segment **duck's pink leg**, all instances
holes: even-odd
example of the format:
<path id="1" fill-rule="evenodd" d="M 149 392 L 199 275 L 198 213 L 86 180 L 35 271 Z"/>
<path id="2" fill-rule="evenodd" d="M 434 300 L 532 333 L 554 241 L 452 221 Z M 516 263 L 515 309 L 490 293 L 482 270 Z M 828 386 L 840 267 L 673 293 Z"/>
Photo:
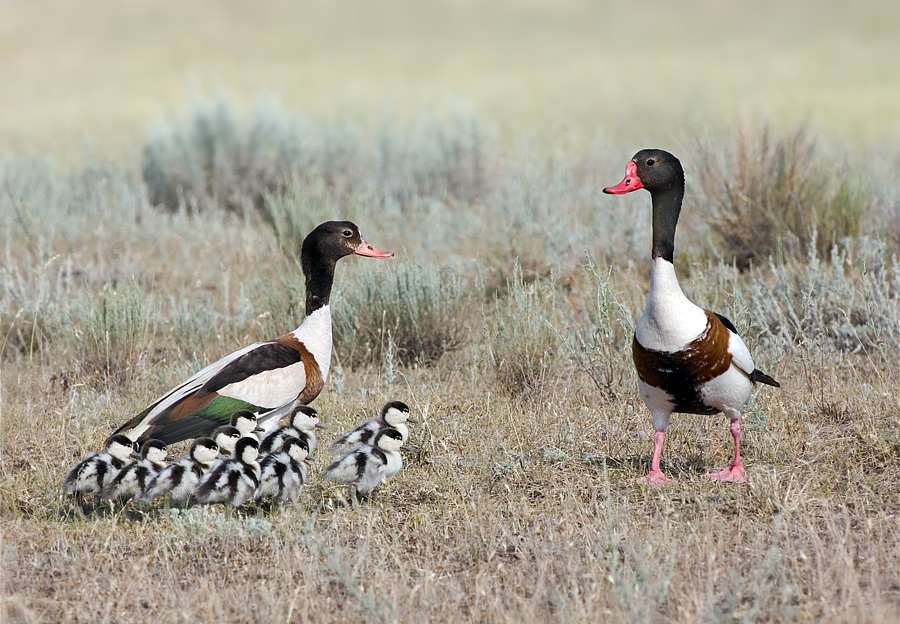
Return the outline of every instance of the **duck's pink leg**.
<path id="1" fill-rule="evenodd" d="M 666 481 L 670 481 L 673 479 L 668 479 L 660 469 L 659 465 L 662 447 L 665 439 L 665 430 L 656 430 L 654 436 L 654 448 L 651 463 L 651 468 L 649 473 L 645 476 L 638 479 L 651 485 L 660 485 Z"/>
<path id="2" fill-rule="evenodd" d="M 741 429 L 739 420 L 736 419 L 731 421 L 730 430 L 734 440 L 735 448 L 735 453 L 733 463 L 727 468 L 715 473 L 709 473 L 708 477 L 715 480 L 742 483 L 746 483 L 746 475 L 741 461 L 739 449 L 740 445 Z"/>

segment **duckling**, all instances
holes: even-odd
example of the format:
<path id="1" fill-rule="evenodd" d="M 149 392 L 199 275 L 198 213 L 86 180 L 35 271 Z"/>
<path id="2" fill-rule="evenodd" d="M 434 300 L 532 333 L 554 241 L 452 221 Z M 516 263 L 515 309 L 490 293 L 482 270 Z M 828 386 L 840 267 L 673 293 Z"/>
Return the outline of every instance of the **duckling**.
<path id="1" fill-rule="evenodd" d="M 220 463 L 209 472 L 202 477 L 195 493 L 195 501 L 202 504 L 223 503 L 235 508 L 252 499 L 259 484 L 260 468 L 258 461 L 259 443 L 254 437 L 244 437 L 239 440 L 234 449 L 234 457 L 227 461 Z"/>
<path id="2" fill-rule="evenodd" d="M 229 425 L 225 425 L 215 429 L 211 436 L 218 448 L 219 452 L 219 457 L 225 460 L 230 459 L 233 453 L 236 443 L 242 436 L 241 432 L 236 427 Z"/>
<path id="3" fill-rule="evenodd" d="M 279 453 L 286 439 L 292 437 L 299 437 L 306 441 L 310 455 L 314 452 L 317 440 L 315 432 L 316 428 L 328 429 L 325 425 L 319 421 L 318 412 L 313 408 L 306 405 L 296 405 L 288 416 L 289 426 L 282 426 L 275 429 L 265 437 L 260 447 L 260 453 Z"/>
<path id="4" fill-rule="evenodd" d="M 132 498 L 140 498 L 153 478 L 165 467 L 164 463 L 167 458 L 166 444 L 159 440 L 152 439 L 146 441 L 142 446 L 139 460 L 122 468 L 115 477 L 101 493 L 104 497 L 124 502 Z"/>
<path id="5" fill-rule="evenodd" d="M 236 444 L 240 439 L 243 439 L 241 432 L 235 427 L 230 425 L 225 425 L 214 430 L 212 437 L 218 446 L 219 452 L 218 456 L 212 465 L 204 474 L 214 471 L 221 465 L 233 458 Z"/>
<path id="6" fill-rule="evenodd" d="M 289 501 L 296 500 L 302 488 L 306 482 L 307 468 L 310 462 L 307 442 L 303 438 L 292 437 L 285 439 L 281 452 L 265 455 L 260 462 L 261 478 L 255 496 L 257 500 L 269 496 L 276 500 L 283 501 Z"/>
<path id="7" fill-rule="evenodd" d="M 104 451 L 92 453 L 78 462 L 69 470 L 62 487 L 64 492 L 75 496 L 79 503 L 85 494 L 99 495 L 125 465 L 130 463 L 136 446 L 127 436 L 116 434 L 107 439 L 104 444 Z"/>
<path id="8" fill-rule="evenodd" d="M 344 456 L 361 444 L 371 445 L 374 438 L 381 428 L 393 428 L 400 432 L 404 445 L 409 437 L 409 428 L 405 422 L 415 423 L 419 422 L 409 415 L 410 411 L 408 406 L 404 403 L 399 401 L 391 401 L 383 407 L 377 420 L 367 420 L 361 423 L 355 428 L 333 442 L 330 448 L 331 454 Z"/>
<path id="9" fill-rule="evenodd" d="M 176 461 L 162 470 L 149 484 L 141 499 L 141 503 L 149 503 L 152 499 L 170 494 L 171 504 L 177 507 L 188 507 L 202 476 L 211 468 L 219 453 L 219 449 L 214 439 L 203 437 L 194 441 L 187 455 Z"/>
<path id="10" fill-rule="evenodd" d="M 352 493 L 364 498 L 381 482 L 397 473 L 402 468 L 402 459 L 399 451 L 403 444 L 402 435 L 395 428 L 385 428 L 377 433 L 372 446 L 361 445 L 328 466 L 322 473 L 322 479 L 348 484 Z"/>
<path id="11" fill-rule="evenodd" d="M 257 415 L 249 410 L 242 409 L 234 412 L 230 419 L 230 425 L 238 429 L 242 437 L 252 436 L 258 438 L 258 433 L 264 431 L 263 427 L 258 426 Z"/>

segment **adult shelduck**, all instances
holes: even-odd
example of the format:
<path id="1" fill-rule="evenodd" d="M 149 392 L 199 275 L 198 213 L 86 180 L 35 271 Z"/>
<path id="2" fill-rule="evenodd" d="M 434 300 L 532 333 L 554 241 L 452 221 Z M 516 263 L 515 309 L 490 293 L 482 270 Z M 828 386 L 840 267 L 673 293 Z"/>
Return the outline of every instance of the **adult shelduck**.
<path id="1" fill-rule="evenodd" d="M 330 221 L 317 226 L 304 240 L 301 252 L 301 263 L 306 285 L 306 315 L 298 328 L 273 340 L 254 344 L 223 357 L 164 395 L 116 431 L 140 442 L 154 438 L 169 444 L 190 438 L 207 435 L 219 426 L 228 423 L 233 412 L 243 409 L 256 413 L 260 422 L 281 418 L 293 403 L 308 404 L 321 392 L 329 371 L 332 348 L 332 324 L 329 303 L 337 260 L 352 254 L 376 258 L 390 258 L 394 253 L 375 249 L 362 238 L 356 225 L 348 221 Z"/>
<path id="2" fill-rule="evenodd" d="M 656 149 L 639 151 L 626 166 L 626 177 L 617 185 L 603 189 L 606 194 L 623 194 L 643 188 L 650 192 L 652 199 L 652 266 L 647 304 L 635 329 L 632 349 L 640 393 L 652 416 L 655 432 L 650 472 L 642 479 L 657 486 L 667 480 L 659 466 L 661 450 L 672 413 L 711 414 L 722 412 L 730 419 L 730 429 L 735 445 L 734 460 L 728 468 L 708 475 L 712 480 L 747 482 L 740 455 L 740 411 L 749 399 L 753 384 L 757 382 L 780 387 L 774 379 L 755 368 L 750 353 L 731 322 L 725 317 L 699 307 L 687 299 L 680 288 L 673 266 L 674 238 L 685 190 L 684 173 L 678 158 L 665 151 Z"/>

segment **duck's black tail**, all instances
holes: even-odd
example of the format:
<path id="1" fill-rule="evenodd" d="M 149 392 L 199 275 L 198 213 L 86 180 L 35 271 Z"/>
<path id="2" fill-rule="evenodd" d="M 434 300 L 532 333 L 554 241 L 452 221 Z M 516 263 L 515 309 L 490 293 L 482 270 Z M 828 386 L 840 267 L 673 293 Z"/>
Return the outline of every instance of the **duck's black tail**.
<path id="1" fill-rule="evenodd" d="M 772 386 L 776 387 L 780 387 L 780 383 L 770 376 L 764 373 L 758 369 L 754 369 L 754 370 L 749 376 L 751 382 L 757 383 L 763 383 Z"/>

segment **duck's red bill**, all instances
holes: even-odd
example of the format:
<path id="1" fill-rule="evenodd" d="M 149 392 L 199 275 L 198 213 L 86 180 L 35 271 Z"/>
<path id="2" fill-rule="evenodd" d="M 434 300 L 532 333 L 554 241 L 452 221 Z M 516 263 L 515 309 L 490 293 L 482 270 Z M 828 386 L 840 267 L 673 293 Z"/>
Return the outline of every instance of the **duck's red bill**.
<path id="1" fill-rule="evenodd" d="M 603 192 L 609 194 L 623 194 L 643 188 L 642 181 L 638 178 L 636 171 L 636 164 L 631 160 L 627 165 L 625 178 L 617 185 L 609 187 L 603 189 Z"/>
<path id="2" fill-rule="evenodd" d="M 355 253 L 358 255 L 376 258 L 388 258 L 394 256 L 394 252 L 388 251 L 383 251 L 375 248 L 369 244 L 363 239 L 360 245 L 356 248 Z"/>

